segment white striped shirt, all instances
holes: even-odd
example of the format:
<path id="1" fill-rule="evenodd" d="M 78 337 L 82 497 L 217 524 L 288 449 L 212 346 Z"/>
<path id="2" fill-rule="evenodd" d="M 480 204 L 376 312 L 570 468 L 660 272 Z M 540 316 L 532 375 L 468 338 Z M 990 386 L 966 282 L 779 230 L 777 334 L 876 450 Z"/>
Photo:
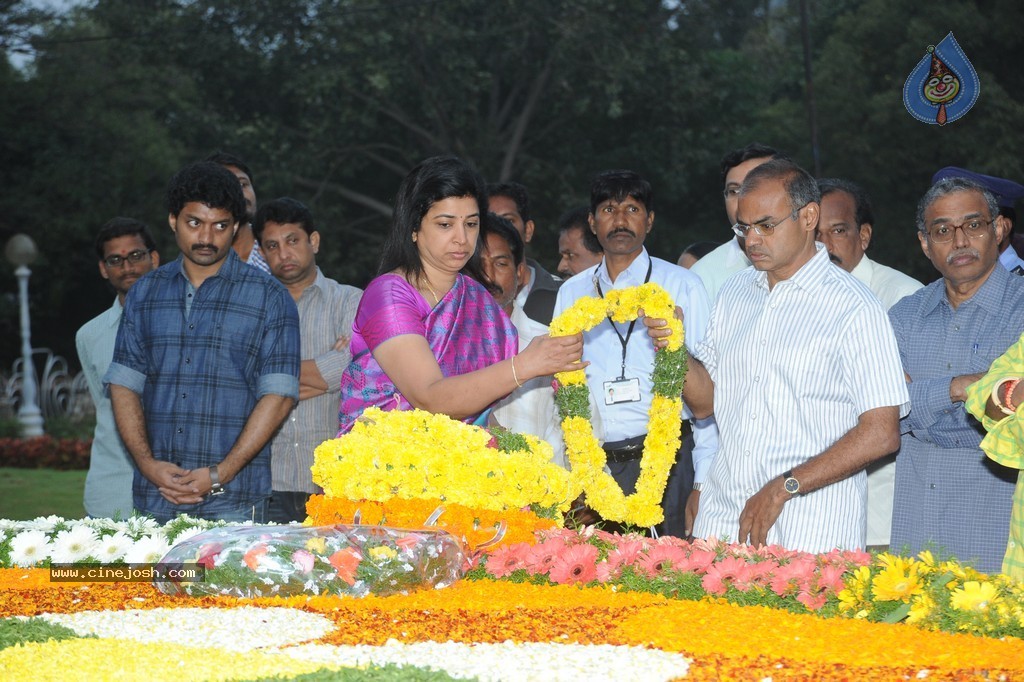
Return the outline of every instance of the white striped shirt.
<path id="1" fill-rule="evenodd" d="M 865 411 L 886 406 L 900 406 L 901 417 L 909 411 L 909 398 L 893 332 L 883 306 L 867 287 L 841 269 L 832 265 L 823 246 L 817 243 L 817 253 L 792 277 L 768 288 L 766 273 L 749 268 L 735 275 L 723 287 L 715 303 L 705 339 L 693 354 L 703 361 L 715 383 L 715 414 L 720 428 L 720 446 L 702 494 L 694 531 L 698 537 L 719 536 L 738 537 L 739 516 L 747 500 L 770 480 L 820 454 L 851 430 Z M 850 549 L 864 547 L 866 478 L 863 471 L 839 482 L 789 500 L 768 535 L 768 543 L 811 552 L 822 552 L 838 547 Z"/>

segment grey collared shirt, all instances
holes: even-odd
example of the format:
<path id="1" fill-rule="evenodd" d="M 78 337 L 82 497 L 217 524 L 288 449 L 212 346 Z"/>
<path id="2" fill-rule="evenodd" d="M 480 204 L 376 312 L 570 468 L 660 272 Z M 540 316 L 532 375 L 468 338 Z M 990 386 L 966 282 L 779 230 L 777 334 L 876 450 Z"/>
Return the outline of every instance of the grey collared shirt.
<path id="1" fill-rule="evenodd" d="M 310 476 L 314 450 L 321 442 L 335 437 L 337 431 L 339 396 L 341 376 L 351 359 L 348 342 L 342 350 L 333 350 L 340 336 L 351 339 L 353 322 L 362 293 L 361 289 L 339 283 L 327 277 L 318 269 L 316 280 L 302 294 L 297 302 L 300 323 L 301 355 L 303 360 L 313 359 L 327 384 L 328 392 L 299 402 L 285 420 L 271 444 L 271 461 L 273 490 L 280 491 L 320 492 Z"/>

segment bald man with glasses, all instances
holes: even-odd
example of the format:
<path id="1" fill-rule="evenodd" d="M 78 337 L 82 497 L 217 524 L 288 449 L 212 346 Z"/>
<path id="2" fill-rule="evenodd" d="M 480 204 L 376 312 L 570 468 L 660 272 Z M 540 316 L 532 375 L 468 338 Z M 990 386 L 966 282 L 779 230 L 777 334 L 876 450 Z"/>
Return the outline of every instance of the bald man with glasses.
<path id="1" fill-rule="evenodd" d="M 773 159 L 750 171 L 740 189 L 735 233 L 744 237 L 746 252 L 753 265 L 730 278 L 719 292 L 704 340 L 695 346 L 682 397 L 698 419 L 714 412 L 720 430 L 720 446 L 699 497 L 693 534 L 697 537 L 722 537 L 756 546 L 770 544 L 817 553 L 837 548 L 854 549 L 865 547 L 866 515 L 866 465 L 899 447 L 899 418 L 909 411 L 908 396 L 894 336 L 883 306 L 864 284 L 830 262 L 826 249 L 815 241 L 820 197 L 815 179 L 790 160 Z M 645 320 L 651 337 L 664 337 L 663 320 Z"/>

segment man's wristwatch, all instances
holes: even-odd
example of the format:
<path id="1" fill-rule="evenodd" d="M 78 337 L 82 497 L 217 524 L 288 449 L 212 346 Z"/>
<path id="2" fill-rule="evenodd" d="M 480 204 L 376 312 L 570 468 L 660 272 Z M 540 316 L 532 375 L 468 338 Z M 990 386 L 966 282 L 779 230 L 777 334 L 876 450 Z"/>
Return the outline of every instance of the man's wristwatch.
<path id="1" fill-rule="evenodd" d="M 694 491 L 699 492 L 701 491 L 703 487 L 703 483 L 701 482 L 694 482 L 692 489 Z"/>
<path id="2" fill-rule="evenodd" d="M 223 494 L 225 490 L 220 481 L 217 465 L 208 467 L 211 483 L 211 488 L 209 494 L 211 496 Z"/>
<path id="3" fill-rule="evenodd" d="M 781 475 L 784 480 L 784 487 L 787 492 L 792 495 L 796 495 L 799 494 L 800 488 L 800 483 L 793 475 L 793 470 L 789 470 Z"/>

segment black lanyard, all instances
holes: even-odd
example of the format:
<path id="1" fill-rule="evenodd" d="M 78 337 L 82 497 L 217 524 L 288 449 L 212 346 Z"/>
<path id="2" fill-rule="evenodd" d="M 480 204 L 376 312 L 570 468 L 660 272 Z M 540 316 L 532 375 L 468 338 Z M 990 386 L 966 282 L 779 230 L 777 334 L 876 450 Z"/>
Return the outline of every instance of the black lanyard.
<path id="1" fill-rule="evenodd" d="M 609 314 L 608 319 L 620 341 L 622 348 L 622 356 L 621 373 L 618 379 L 625 380 L 626 355 L 627 345 L 636 324 L 636 317 L 630 322 L 625 338 L 620 332 Z M 649 255 L 649 263 L 644 281 L 644 285 L 649 282 L 653 266 L 653 260 Z M 600 296 L 604 299 L 604 295 L 599 282 L 599 276 L 595 273 L 595 285 Z"/>

